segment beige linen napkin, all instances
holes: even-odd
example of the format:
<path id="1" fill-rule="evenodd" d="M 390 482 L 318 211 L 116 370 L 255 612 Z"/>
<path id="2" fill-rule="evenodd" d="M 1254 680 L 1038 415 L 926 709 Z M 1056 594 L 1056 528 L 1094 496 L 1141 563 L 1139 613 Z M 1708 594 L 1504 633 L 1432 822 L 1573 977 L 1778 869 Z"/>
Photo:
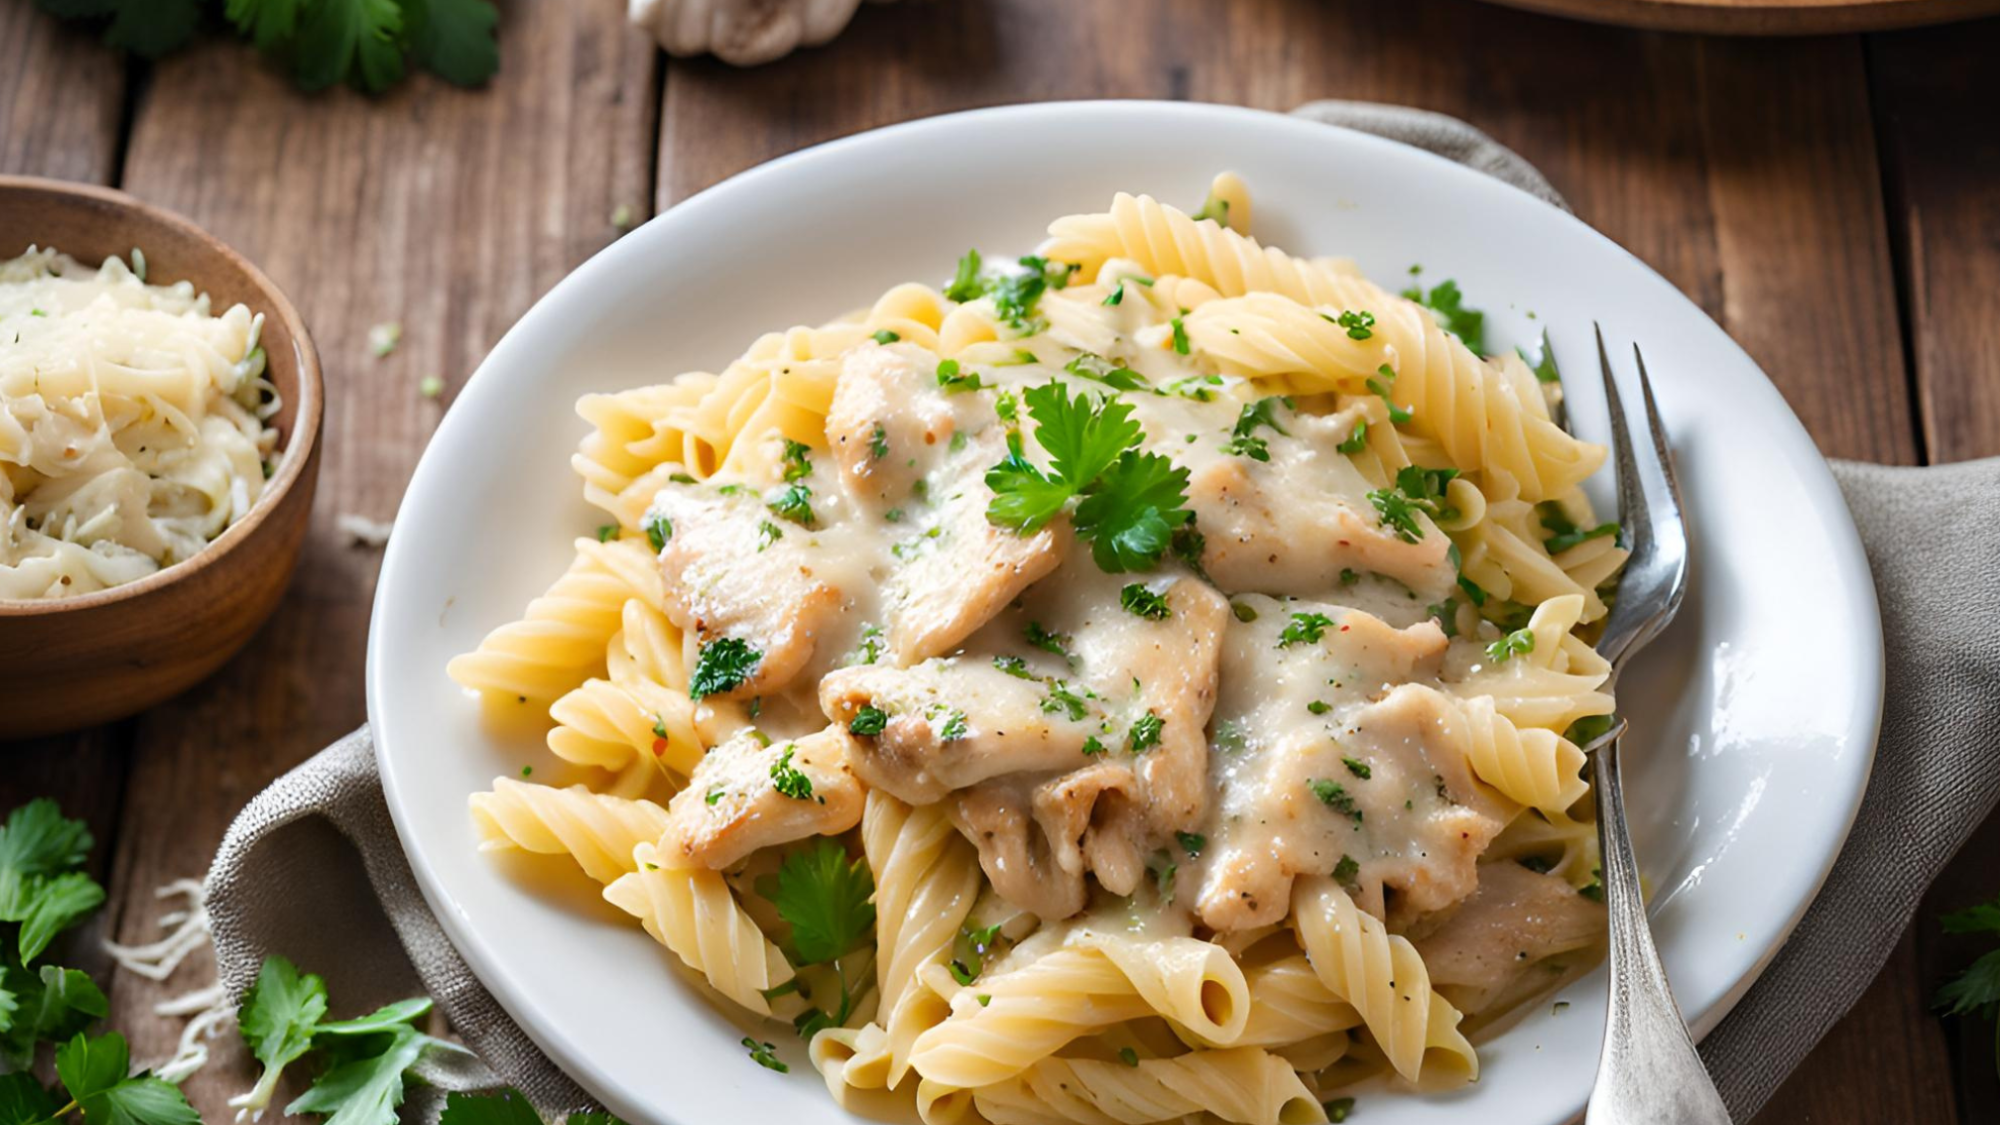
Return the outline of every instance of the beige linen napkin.
<path id="1" fill-rule="evenodd" d="M 1878 586 L 1887 650 L 1886 710 L 1877 762 L 1851 837 L 1823 890 L 1786 946 L 1701 1050 L 1736 1120 L 1747 1121 L 1868 985 L 1892 950 L 1924 890 L 2000 797 L 2000 586 L 1990 571 L 2000 551 L 2000 459 L 1928 469 L 1905 469 L 1836 462 L 1833 466 L 1859 527 Z M 222 980 L 240 997 L 266 953 L 281 953 L 327 977 L 332 994 L 355 1008 L 427 991 L 487 1066 L 436 1066 L 424 1076 L 442 1090 L 512 1083 L 547 1110 L 585 1105 L 587 1096 L 540 1052 L 484 989 L 450 945 L 417 888 L 383 801 L 369 732 L 364 727 L 280 779 L 249 805 L 229 831 L 209 875 L 208 896 Z M 1519 156 L 1457 119 L 1407 108 L 1348 102 L 1315 102 L 1298 114 L 1437 151 L 1562 207 L 1550 184 Z M 410 1117 L 434 1121 L 437 1097 L 414 1091 Z"/>

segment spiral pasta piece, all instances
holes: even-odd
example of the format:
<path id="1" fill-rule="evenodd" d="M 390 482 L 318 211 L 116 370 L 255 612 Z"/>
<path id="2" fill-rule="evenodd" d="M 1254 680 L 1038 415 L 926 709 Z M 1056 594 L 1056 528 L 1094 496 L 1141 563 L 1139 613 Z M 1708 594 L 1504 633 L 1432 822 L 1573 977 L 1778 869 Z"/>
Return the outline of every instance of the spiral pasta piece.
<path id="1" fill-rule="evenodd" d="M 1137 1060 L 1136 1065 L 1087 1059 L 1054 1058 L 1041 1061 L 1018 1076 L 975 1091 L 975 1106 L 993 1125 L 1042 1125 L 1052 1119 L 1087 1125 L 1138 1125 L 1177 1120 L 1205 1112 L 1222 1121 L 1252 1125 L 1304 1125 L 1328 1120 L 1325 1110 L 1289 1064 L 1276 1056 L 1252 1047 L 1194 1052 L 1171 1058 Z"/>
<path id="2" fill-rule="evenodd" d="M 915 809 L 882 791 L 868 792 L 861 828 L 864 852 L 876 879 L 877 967 L 882 1010 L 887 1013 L 885 1042 L 888 1053 L 888 1085 L 900 1085 L 909 1068 L 909 1053 L 918 1036 L 947 1018 L 951 1009 L 945 999 L 923 983 L 924 968 L 943 963 L 978 896 L 982 879 L 975 849 L 955 830 L 941 805 Z"/>
<path id="3" fill-rule="evenodd" d="M 655 843 L 666 828 L 667 810 L 650 801 L 624 799 L 594 792 L 582 785 L 556 789 L 503 777 L 495 779 L 492 791 L 472 795 L 469 803 L 485 849 L 513 847 L 539 854 L 568 854 L 596 881 L 607 884 L 636 869 L 634 847 Z"/>
<path id="4" fill-rule="evenodd" d="M 475 651 L 453 658 L 446 671 L 457 683 L 491 697 L 511 697 L 548 705 L 604 667 L 608 642 L 621 626 L 625 602 L 641 593 L 631 582 L 633 575 L 619 566 L 619 556 L 594 540 L 577 540 L 577 553 L 568 571 L 543 595 L 531 601 L 521 620 L 497 627 L 485 637 Z"/>
<path id="5" fill-rule="evenodd" d="M 1362 1021 L 1356 1009 L 1327 989 L 1306 957 L 1295 955 L 1249 969 L 1245 974 L 1250 996 L 1249 1016 L 1235 1045 L 1277 1047 L 1306 1041 L 1358 1027 Z"/>
<path id="6" fill-rule="evenodd" d="M 1589 790 L 1581 775 L 1585 755 L 1573 743 L 1549 730 L 1533 727 L 1520 729 L 1498 712 L 1492 697 L 1476 696 L 1461 701 L 1458 711 L 1464 723 L 1467 760 L 1478 777 L 1509 798 L 1551 816 L 1560 816 Z"/>
<path id="7" fill-rule="evenodd" d="M 1404 937 L 1389 934 L 1381 921 L 1359 910 L 1338 883 L 1325 876 L 1298 880 L 1293 897 L 1294 924 L 1312 967 L 1329 992 L 1351 1004 L 1397 1074 L 1410 1083 L 1423 1083 L 1425 1068 L 1435 1062 L 1439 1072 L 1434 1083 L 1476 1078 L 1476 1059 L 1456 1031 L 1458 1013 L 1432 992 L 1427 970 L 1415 948 Z"/>
<path id="8" fill-rule="evenodd" d="M 1103 1027 L 1153 1014 L 1154 1006 L 1141 996 L 1127 975 L 1100 949 L 1071 947 L 1059 948 L 1015 970 L 980 980 L 978 990 L 990 1000 L 955 1006 L 951 1017 L 916 1037 L 910 1061 L 921 1078 L 945 1087 L 968 1089 L 996 1082 L 1015 1074 L 1081 1036 Z"/>
<path id="9" fill-rule="evenodd" d="M 604 890 L 604 899 L 640 920 L 647 933 L 664 945 L 726 998 L 762 1017 L 773 1014 L 766 992 L 792 979 L 795 974 L 782 953 L 743 910 L 720 874 L 702 868 L 664 868 L 654 845 L 646 842 L 633 849 L 634 870 L 612 881 Z"/>
<path id="10" fill-rule="evenodd" d="M 1123 935 L 1084 930 L 1071 937 L 1071 944 L 1099 950 L 1112 962 L 1153 1010 L 1211 1044 L 1232 1044 L 1245 1026 L 1251 1007 L 1249 990 L 1242 971 L 1233 958 L 1214 943 L 1189 937 L 1134 939 Z"/>

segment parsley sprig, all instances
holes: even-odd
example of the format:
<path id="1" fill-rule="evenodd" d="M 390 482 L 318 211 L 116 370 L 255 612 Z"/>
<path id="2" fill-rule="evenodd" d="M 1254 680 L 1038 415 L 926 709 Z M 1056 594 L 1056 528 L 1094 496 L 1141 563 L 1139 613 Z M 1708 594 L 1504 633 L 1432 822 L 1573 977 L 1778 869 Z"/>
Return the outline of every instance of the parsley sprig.
<path id="1" fill-rule="evenodd" d="M 853 996 L 840 960 L 872 936 L 877 912 L 871 902 L 875 886 L 865 859 L 850 860 L 844 847 L 833 840 L 822 838 L 787 855 L 775 877 L 758 880 L 757 891 L 772 902 L 789 928 L 789 947 L 797 966 L 832 964 L 840 987 L 840 1002 L 832 1014 L 810 1007 L 794 1021 L 800 1035 L 808 1041 L 821 1030 L 844 1025 L 852 1011 Z"/>
<path id="2" fill-rule="evenodd" d="M 1484 316 L 1482 311 L 1465 307 L 1462 293 L 1454 280 L 1447 279 L 1426 293 L 1421 284 L 1414 284 L 1401 292 L 1401 296 L 1426 307 L 1434 313 L 1444 331 L 1459 338 L 1476 355 L 1486 355 L 1484 336 Z"/>
<path id="3" fill-rule="evenodd" d="M 106 21 L 105 44 L 154 59 L 186 46 L 201 21 L 204 8 L 219 8 L 239 34 L 252 40 L 259 50 L 288 69 L 301 89 L 317 90 L 345 81 L 373 92 L 384 91 L 404 77 L 406 58 L 456 85 L 477 86 L 497 72 L 499 58 L 494 33 L 499 14 L 491 0 L 227 0 L 220 4 L 198 0 L 36 0 L 40 8 L 59 17 Z"/>
<path id="4" fill-rule="evenodd" d="M 1933 1002 L 1938 1010 L 1949 1015 L 1963 1016 L 1977 1014 L 1990 1021 L 2000 1019 L 2000 948 L 1985 953 L 1940 988 Z M 1942 916 L 1939 922 L 1947 934 L 2000 934 L 2000 898 Z M 1996 1039 L 1996 1068 L 2000 1068 L 2000 1039 Z"/>
<path id="5" fill-rule="evenodd" d="M 1453 519 L 1459 513 L 1444 502 L 1446 484 L 1458 475 L 1455 469 L 1428 469 L 1412 465 L 1399 470 L 1392 488 L 1372 490 L 1366 495 L 1378 512 L 1383 526 L 1407 543 L 1421 542 L 1425 530 L 1416 518 L 1421 513 L 1439 521 Z"/>
<path id="6" fill-rule="evenodd" d="M 954 278 L 943 294 L 950 300 L 963 303 L 985 296 L 992 296 L 997 311 L 1013 327 L 1024 330 L 1030 327 L 1042 295 L 1048 290 L 1065 288 L 1077 267 L 1072 264 L 1056 262 L 1032 254 L 1017 259 L 1018 270 L 996 271 L 985 269 L 979 252 L 974 248 L 960 259 Z"/>
<path id="7" fill-rule="evenodd" d="M 1277 420 L 1275 410 L 1280 404 L 1288 409 L 1294 408 L 1293 400 L 1286 396 L 1268 396 L 1243 406 L 1233 427 L 1231 440 L 1223 446 L 1224 452 L 1245 457 L 1261 462 L 1268 462 L 1270 458 L 1266 439 L 1255 435 L 1258 427 L 1266 427 L 1282 435 L 1289 434 Z"/>
<path id="8" fill-rule="evenodd" d="M 544 1120 L 520 1091 L 509 1087 L 497 1090 L 475 1093 L 454 1091 L 448 1094 L 438 1125 L 545 1125 Z M 571 1113 L 562 1119 L 563 1125 L 622 1125 L 619 1119 L 608 1113 L 600 1112 Z"/>
<path id="9" fill-rule="evenodd" d="M 1024 404 L 1036 424 L 1035 440 L 1051 458 L 1046 472 L 1025 459 L 1020 434 L 1009 434 L 1007 457 L 987 472 L 985 482 L 996 494 L 987 511 L 989 521 L 1025 535 L 1037 531 L 1074 502 L 1072 518 L 1076 531 L 1091 543 L 1094 561 L 1109 573 L 1150 569 L 1159 562 L 1175 530 L 1193 517 L 1185 505 L 1188 473 L 1163 455 L 1137 452 L 1143 434 L 1129 404 L 1113 400 L 1096 401 L 1082 392 L 1072 398 L 1061 383 L 1053 382 L 1024 392 Z"/>

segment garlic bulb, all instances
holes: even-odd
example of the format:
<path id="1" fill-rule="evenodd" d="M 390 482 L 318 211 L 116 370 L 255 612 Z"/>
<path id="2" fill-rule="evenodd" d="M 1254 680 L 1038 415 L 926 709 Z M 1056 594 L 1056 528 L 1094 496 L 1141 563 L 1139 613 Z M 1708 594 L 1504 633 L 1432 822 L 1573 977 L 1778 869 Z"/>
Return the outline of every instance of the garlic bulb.
<path id="1" fill-rule="evenodd" d="M 773 61 L 802 46 L 817 46 L 832 40 L 850 21 L 861 0 L 629 0 L 629 22 L 650 32 L 670 55 L 684 57 L 710 53 L 729 63 L 742 67 Z"/>

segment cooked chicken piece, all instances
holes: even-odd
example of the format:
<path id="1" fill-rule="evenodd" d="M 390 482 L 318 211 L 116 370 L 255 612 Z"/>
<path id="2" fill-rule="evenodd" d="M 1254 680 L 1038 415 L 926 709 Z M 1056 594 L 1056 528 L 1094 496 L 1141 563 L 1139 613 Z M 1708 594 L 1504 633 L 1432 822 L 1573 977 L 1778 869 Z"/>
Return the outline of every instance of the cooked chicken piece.
<path id="1" fill-rule="evenodd" d="M 798 740 L 775 742 L 751 729 L 709 750 L 696 767 L 686 788 L 672 797 L 660 855 L 673 865 L 725 869 L 756 850 L 811 836 L 838 834 L 860 822 L 865 792 L 850 767 L 851 737 L 837 725 Z"/>
<path id="2" fill-rule="evenodd" d="M 1415 517 L 1424 534 L 1418 543 L 1406 543 L 1387 527 L 1366 497 L 1372 486 L 1334 446 L 1353 430 L 1348 416 L 1291 415 L 1285 421 L 1289 437 L 1267 431 L 1268 463 L 1231 455 L 1191 466 L 1187 501 L 1206 540 L 1201 565 L 1222 588 L 1233 591 L 1310 596 L 1327 592 L 1343 569 L 1387 575 L 1425 594 L 1447 590 L 1456 578 L 1448 558 L 1449 540 L 1422 514 Z"/>
<path id="3" fill-rule="evenodd" d="M 721 698 L 747 698 L 772 692 L 788 683 L 810 661 L 819 638 L 837 625 L 845 597 L 832 580 L 838 571 L 795 525 L 788 534 L 754 491 L 744 488 L 728 492 L 702 485 L 671 485 L 659 492 L 649 514 L 666 519 L 660 563 L 664 583 L 665 613 L 678 627 L 695 635 L 704 646 L 725 636 L 741 640 L 760 655 L 750 674 L 734 687 L 714 694 Z M 765 526 L 779 530 L 773 539 Z"/>
<path id="4" fill-rule="evenodd" d="M 827 432 L 832 458 L 849 493 L 883 510 L 909 502 L 917 483 L 931 470 L 960 426 L 956 409 L 970 398 L 942 394 L 934 377 L 938 356 L 913 344 L 889 346 L 865 345 L 847 353 L 827 417 Z"/>
<path id="5" fill-rule="evenodd" d="M 1161 832 L 1193 829 L 1207 810 L 1208 743 L 1205 731 L 1216 700 L 1221 642 L 1232 613 L 1226 599 L 1206 583 L 1189 577 L 1176 580 L 1164 594 L 1170 615 L 1160 622 L 1133 618 L 1118 631 L 1114 666 L 1139 683 L 1139 708 L 1160 720 L 1158 745 L 1138 755 L 1138 772 L 1146 815 Z M 1087 662 L 1096 646 L 1085 646 Z"/>
<path id="6" fill-rule="evenodd" d="M 1046 840 L 1054 863 L 1067 876 L 1081 877 L 1088 870 L 1112 894 L 1129 895 L 1138 887 L 1155 832 L 1130 761 L 1106 761 L 1057 777 L 1035 788 L 1033 799 L 1035 821 Z"/>
<path id="7" fill-rule="evenodd" d="M 981 865 L 996 892 L 1012 905 L 1046 919 L 1060 919 L 1076 913 L 1086 904 L 1086 890 L 1082 872 L 1067 870 L 1056 862 L 1041 831 L 1036 831 L 1030 801 L 1013 779 L 989 781 L 958 793 L 951 805 L 954 824 L 978 848 Z"/>
<path id="8" fill-rule="evenodd" d="M 890 608 L 889 641 L 896 662 L 907 666 L 951 651 L 1034 583 L 1054 571 L 1069 549 L 1072 537 L 1067 518 L 1060 516 L 1038 531 L 1025 536 L 992 524 L 985 513 L 994 496 L 984 482 L 984 472 L 1006 456 L 1004 438 L 996 425 L 971 440 L 933 475 L 928 489 L 936 504 L 929 533 L 890 579 L 885 592 Z"/>
<path id="9" fill-rule="evenodd" d="M 1057 685 L 1014 676 L 985 660 L 970 657 L 926 661 L 909 669 L 867 664 L 837 670 L 820 682 L 820 706 L 833 722 L 850 727 L 868 706 L 885 715 L 880 733 L 855 739 L 854 768 L 864 781 L 914 805 L 926 804 L 986 779 L 1015 772 L 1072 769 L 1090 762 L 1083 750 L 1102 720 L 1083 698 Z"/>
<path id="10" fill-rule="evenodd" d="M 1435 985 L 1462 985 L 1484 990 L 1497 989 L 1527 967 L 1550 956 L 1582 948 L 1603 939 L 1606 931 L 1606 907 L 1578 893 L 1568 882 L 1556 876 L 1538 873 L 1513 862 L 1501 861 L 1479 866 L 1478 888 L 1440 927 L 1416 942 Z"/>

